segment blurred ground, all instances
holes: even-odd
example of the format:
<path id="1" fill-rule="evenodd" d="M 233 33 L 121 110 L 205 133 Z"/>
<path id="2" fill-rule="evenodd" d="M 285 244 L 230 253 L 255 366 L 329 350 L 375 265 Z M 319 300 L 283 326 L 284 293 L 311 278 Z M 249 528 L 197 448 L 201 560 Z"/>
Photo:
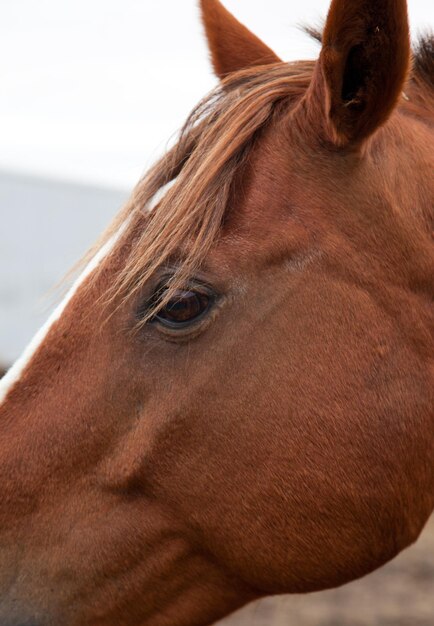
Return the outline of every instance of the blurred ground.
<path id="1" fill-rule="evenodd" d="M 229 619 L 219 622 L 219 626 L 434 626 L 434 516 L 428 524 L 418 542 L 385 567 L 361 580 L 336 590 L 301 596 L 291 596 L 265 600 L 246 608 Z"/>

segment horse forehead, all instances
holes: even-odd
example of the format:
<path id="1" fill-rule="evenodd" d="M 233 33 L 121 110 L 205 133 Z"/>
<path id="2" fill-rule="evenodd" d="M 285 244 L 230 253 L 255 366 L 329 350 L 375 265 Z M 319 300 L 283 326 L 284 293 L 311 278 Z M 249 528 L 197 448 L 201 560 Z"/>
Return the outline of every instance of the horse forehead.
<path id="1" fill-rule="evenodd" d="M 327 190 L 317 178 L 317 172 L 326 157 L 319 155 L 314 161 L 305 149 L 297 144 L 281 125 L 277 125 L 265 134 L 252 153 L 246 166 L 237 176 L 234 182 L 233 196 L 226 214 L 221 237 L 215 256 L 237 263 L 274 264 L 313 252 L 329 228 L 330 217 L 324 209 L 324 203 L 327 198 Z"/>

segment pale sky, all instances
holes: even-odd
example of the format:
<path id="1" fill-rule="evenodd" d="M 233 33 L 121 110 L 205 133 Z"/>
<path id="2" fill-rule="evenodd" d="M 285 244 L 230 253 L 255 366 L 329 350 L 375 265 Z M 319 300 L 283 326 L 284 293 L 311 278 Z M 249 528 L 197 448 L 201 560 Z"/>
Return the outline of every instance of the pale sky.
<path id="1" fill-rule="evenodd" d="M 3 0 L 0 4 L 0 49 L 1 71 L 0 128 L 1 145 L 0 169 L 15 170 L 64 179 L 88 182 L 129 189 L 163 149 L 172 134 L 178 129 L 193 106 L 216 83 L 211 73 L 195 0 L 37 0 Z M 295 28 L 300 22 L 318 23 L 327 11 L 329 0 L 305 0 L 298 2 L 283 0 L 225 0 L 226 6 L 260 36 L 285 60 L 316 57 L 318 48 Z M 434 2 L 430 0 L 408 0 L 413 35 L 425 27 L 434 27 Z"/>

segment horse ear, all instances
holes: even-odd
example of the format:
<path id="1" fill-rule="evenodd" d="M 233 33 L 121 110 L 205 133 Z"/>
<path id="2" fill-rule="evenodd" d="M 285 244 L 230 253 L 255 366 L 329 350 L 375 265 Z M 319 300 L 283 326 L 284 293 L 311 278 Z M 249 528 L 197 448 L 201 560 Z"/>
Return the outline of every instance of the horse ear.
<path id="1" fill-rule="evenodd" d="M 320 108 L 327 139 L 337 146 L 358 145 L 385 122 L 393 110 L 403 88 L 409 66 L 410 48 L 406 0 L 332 0 L 322 40 L 322 49 L 306 99 L 308 108 L 311 112 L 311 120 L 314 124 L 313 113 Z"/>
<path id="2" fill-rule="evenodd" d="M 233 72 L 255 66 L 276 63 L 280 61 L 279 57 L 265 44 L 236 19 L 218 0 L 200 0 L 202 15 L 215 72 L 221 79 Z"/>

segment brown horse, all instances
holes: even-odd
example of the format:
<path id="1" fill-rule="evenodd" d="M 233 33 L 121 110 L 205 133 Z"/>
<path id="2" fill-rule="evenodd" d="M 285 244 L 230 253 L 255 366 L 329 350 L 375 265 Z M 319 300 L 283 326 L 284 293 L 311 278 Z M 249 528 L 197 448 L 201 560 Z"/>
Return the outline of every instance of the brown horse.
<path id="1" fill-rule="evenodd" d="M 246 603 L 267 594 L 311 591 L 339 585 L 376 569 L 416 539 L 434 506 L 433 326 L 433 268 L 432 225 L 434 194 L 434 67 L 433 40 L 424 40 L 411 58 L 405 0 L 332 0 L 318 62 L 283 63 L 215 0 L 202 0 L 204 21 L 220 86 L 192 115 L 175 146 L 138 185 L 129 204 L 95 250 L 81 278 L 17 364 L 8 372 L 0 388 L 0 622 L 2 626 L 197 626 L 209 624 Z"/>

